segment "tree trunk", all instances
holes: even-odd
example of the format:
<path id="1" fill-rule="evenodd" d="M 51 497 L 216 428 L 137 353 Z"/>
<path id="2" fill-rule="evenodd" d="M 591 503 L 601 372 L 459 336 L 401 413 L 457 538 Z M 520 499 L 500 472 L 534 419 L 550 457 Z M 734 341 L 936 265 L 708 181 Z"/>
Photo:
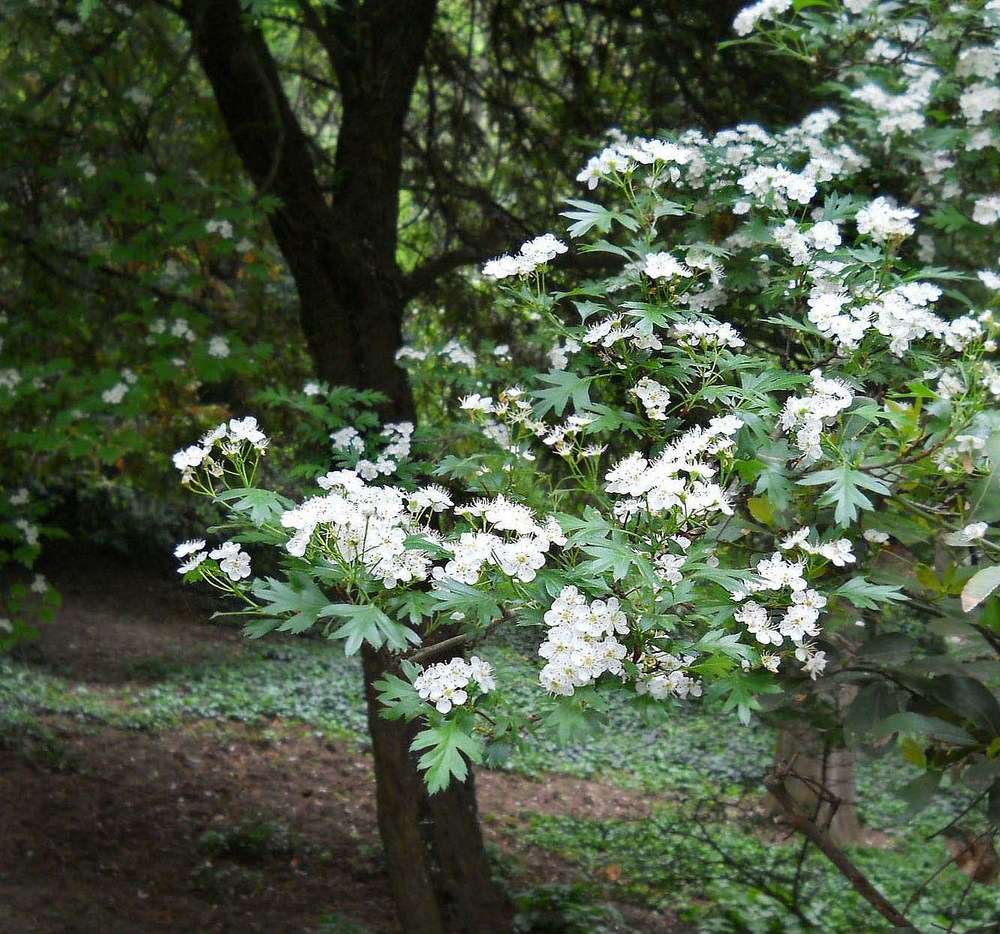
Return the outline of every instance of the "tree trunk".
<path id="1" fill-rule="evenodd" d="M 399 345 L 405 298 L 396 252 L 403 123 L 434 17 L 435 0 L 379 0 L 324 7 L 303 2 L 297 6 L 324 45 L 340 85 L 343 109 L 336 154 L 336 183 L 331 200 L 317 180 L 309 144 L 289 104 L 264 34 L 244 17 L 239 0 L 182 0 L 181 13 L 191 31 L 195 52 L 209 80 L 236 151 L 259 193 L 280 199 L 268 220 L 297 286 L 303 331 L 319 375 L 330 383 L 377 390 L 387 395 L 382 417 L 413 419 L 411 390 L 394 357 Z M 430 797 L 409 748 L 416 728 L 381 718 L 373 686 L 385 670 L 387 658 L 364 647 L 365 686 L 377 784 L 378 822 L 399 919 L 406 934 L 501 933 L 510 929 L 510 912 L 491 879 L 478 819 L 473 778 Z"/>
<path id="2" fill-rule="evenodd" d="M 429 796 L 410 747 L 417 726 L 381 718 L 373 684 L 383 676 L 388 658 L 366 646 L 363 650 L 368 716 L 375 761 L 379 828 L 386 851 L 391 890 L 405 931 L 426 934 L 460 932 L 464 934 L 497 934 L 510 929 L 510 913 L 492 881 L 480 829 L 472 771 L 464 784 L 453 780 L 447 789 Z"/>
<path id="3" fill-rule="evenodd" d="M 839 846 L 854 844 L 860 840 L 861 828 L 856 799 L 856 764 L 854 754 L 845 747 L 835 745 L 820 731 L 808 722 L 784 723 L 779 730 L 776 755 L 777 763 L 792 763 L 792 773 L 786 781 L 786 788 L 806 813 L 812 815 L 815 823 L 826 829 L 831 839 Z"/>
<path id="4" fill-rule="evenodd" d="M 862 828 L 857 806 L 856 755 L 844 746 L 839 731 L 824 730 L 805 719 L 782 723 L 779 729 L 776 756 L 776 764 L 788 763 L 792 765 L 792 774 L 786 779 L 786 789 L 815 823 L 826 830 L 831 840 L 838 846 L 850 845 L 860 841 Z M 857 687 L 849 684 L 831 684 L 820 688 L 819 693 L 831 706 L 836 723 L 842 723 L 844 711 L 857 694 Z"/>

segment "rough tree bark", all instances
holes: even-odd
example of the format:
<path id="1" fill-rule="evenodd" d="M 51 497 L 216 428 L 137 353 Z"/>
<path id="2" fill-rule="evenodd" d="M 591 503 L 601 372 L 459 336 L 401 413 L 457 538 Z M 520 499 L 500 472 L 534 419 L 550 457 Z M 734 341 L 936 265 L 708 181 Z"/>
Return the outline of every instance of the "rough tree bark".
<path id="1" fill-rule="evenodd" d="M 389 418 L 413 418 L 413 402 L 406 378 L 395 362 L 406 298 L 396 252 L 403 125 L 435 15 L 435 0 L 346 2 L 336 7 L 316 8 L 301 0 L 299 10 L 323 44 L 340 89 L 343 114 L 335 153 L 336 187 L 330 198 L 320 187 L 307 140 L 286 99 L 265 35 L 243 15 L 239 0 L 182 0 L 181 11 L 235 148 L 258 191 L 280 200 L 269 220 L 297 287 L 302 328 L 319 375 L 330 383 L 379 390 L 389 398 L 382 414 Z M 498 933 L 510 928 L 508 908 L 492 882 L 479 825 L 473 778 L 429 797 L 409 748 L 413 729 L 380 717 L 373 687 L 390 662 L 381 652 L 364 651 L 364 671 L 376 775 L 379 829 L 386 852 L 391 888 L 404 929 L 419 934 L 446 932 Z"/>

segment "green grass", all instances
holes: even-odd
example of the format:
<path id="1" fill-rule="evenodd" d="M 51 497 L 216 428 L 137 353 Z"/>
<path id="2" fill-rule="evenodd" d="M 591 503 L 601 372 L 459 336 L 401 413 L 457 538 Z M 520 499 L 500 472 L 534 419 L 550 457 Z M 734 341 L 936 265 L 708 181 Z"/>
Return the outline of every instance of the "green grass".
<path id="1" fill-rule="evenodd" d="M 798 846 L 780 842 L 780 833 L 759 814 L 760 780 L 770 765 L 774 732 L 760 723 L 744 728 L 733 718 L 694 704 L 666 708 L 662 722 L 652 726 L 621 699 L 611 698 L 600 733 L 567 746 L 545 737 L 512 755 L 503 767 L 536 778 L 555 770 L 650 795 L 651 814 L 631 820 L 582 820 L 539 814 L 529 824 L 523 842 L 550 850 L 580 867 L 595 893 L 657 909 L 679 911 L 705 931 L 805 931 L 853 932 L 887 927 L 823 858 L 814 853 L 798 868 Z M 81 732 L 98 723 L 124 729 L 163 730 L 206 718 L 250 722 L 282 719 L 297 722 L 320 735 L 367 741 L 360 666 L 324 642 L 298 641 L 250 643 L 239 659 L 179 665 L 153 657 L 136 664 L 143 681 L 113 685 L 81 685 L 8 659 L 0 659 L 0 744 L 58 764 L 61 741 L 44 726 L 45 714 L 60 714 Z M 962 796 L 939 796 L 915 823 L 902 824 L 903 805 L 891 792 L 917 773 L 894 756 L 862 766 L 859 777 L 863 818 L 890 834 L 892 846 L 881 849 L 856 848 L 851 855 L 893 902 L 899 904 L 948 857 L 940 839 L 926 840 L 965 805 Z M 528 651 L 495 644 L 481 653 L 491 659 L 508 702 L 526 712 L 543 714 L 550 703 L 537 687 L 537 670 Z M 923 931 L 949 927 L 948 911 L 960 902 L 968 879 L 949 866 L 910 914 Z M 521 913 L 563 917 L 559 924 L 599 925 L 599 911 L 586 921 L 592 905 L 575 889 L 531 895 Z M 995 887 L 973 886 L 966 896 L 957 932 L 1000 919 L 1000 898 Z M 234 828 L 234 843 L 274 842 L 270 828 Z M 609 865 L 621 873 L 616 883 L 608 879 Z M 796 918 L 793 901 L 805 917 Z"/>

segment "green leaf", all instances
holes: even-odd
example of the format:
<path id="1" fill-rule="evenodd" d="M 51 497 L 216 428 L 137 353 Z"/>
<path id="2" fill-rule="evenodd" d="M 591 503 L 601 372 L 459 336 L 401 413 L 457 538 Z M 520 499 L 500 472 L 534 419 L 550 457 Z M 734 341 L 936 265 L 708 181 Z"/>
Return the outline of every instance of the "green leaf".
<path id="1" fill-rule="evenodd" d="M 972 226 L 972 221 L 964 215 L 953 205 L 949 204 L 923 219 L 924 223 L 947 234 L 957 232 L 963 228 Z"/>
<path id="2" fill-rule="evenodd" d="M 580 210 L 560 212 L 562 216 L 574 221 L 568 228 L 568 235 L 575 239 L 584 235 L 593 228 L 604 234 L 608 234 L 615 222 L 633 232 L 639 228 L 639 222 L 631 215 L 611 210 L 597 203 L 581 200 L 568 199 L 567 203 Z"/>
<path id="3" fill-rule="evenodd" d="M 900 633 L 887 633 L 875 637 L 862 645 L 859 651 L 859 658 L 885 666 L 894 666 L 903 664 L 916 654 L 917 646 L 916 640 Z"/>
<path id="4" fill-rule="evenodd" d="M 600 703 L 599 697 L 593 689 L 587 690 L 579 689 L 573 696 L 556 698 L 553 708 L 543 719 L 544 726 L 555 732 L 557 740 L 561 743 L 567 743 L 590 736 L 607 723 L 607 717 L 597 705 Z"/>
<path id="5" fill-rule="evenodd" d="M 876 682 L 864 686 L 846 709 L 844 715 L 844 736 L 848 748 L 857 749 L 860 745 L 871 743 L 873 730 L 876 725 L 898 711 L 898 699 L 889 687 L 881 682 Z"/>
<path id="6" fill-rule="evenodd" d="M 375 682 L 374 687 L 382 706 L 379 716 L 390 720 L 403 719 L 409 722 L 429 712 L 430 706 L 426 701 L 422 700 L 411 682 L 394 675 L 388 675 L 385 679 Z M 419 666 L 404 662 L 408 675 L 412 669 L 414 676 L 420 672 Z"/>
<path id="7" fill-rule="evenodd" d="M 782 693 L 781 687 L 775 683 L 773 678 L 765 673 L 756 673 L 748 675 L 742 672 L 738 672 L 718 682 L 718 689 L 727 695 L 722 710 L 728 712 L 735 709 L 741 723 L 748 726 L 753 712 L 762 709 L 755 695 L 759 693 L 777 694 Z"/>
<path id="8" fill-rule="evenodd" d="M 456 613 L 461 613 L 467 619 L 476 619 L 481 626 L 486 626 L 503 615 L 499 602 L 491 593 L 454 580 L 443 579 L 436 582 L 430 593 L 433 602 L 430 608 L 432 612 L 450 615 Z"/>
<path id="9" fill-rule="evenodd" d="M 751 659 L 755 653 L 750 647 L 740 642 L 741 633 L 727 633 L 722 629 L 709 631 L 690 647 L 692 650 L 723 655 L 729 658 L 738 659 Z"/>
<path id="10" fill-rule="evenodd" d="M 993 736 L 1000 735 L 1000 705 L 994 695 L 979 681 L 970 677 L 951 674 L 945 674 L 933 678 L 930 683 L 932 697 L 957 716 L 991 732 Z"/>
<path id="11" fill-rule="evenodd" d="M 810 474 L 796 482 L 803 486 L 828 486 L 828 490 L 816 500 L 817 505 L 835 505 L 835 519 L 838 525 L 845 527 L 851 525 L 857 517 L 859 510 L 874 510 L 874 504 L 860 489 L 864 489 L 883 495 L 891 495 L 891 490 L 884 481 L 846 465 L 820 471 Z"/>
<path id="12" fill-rule="evenodd" d="M 978 571 L 966 584 L 961 593 L 961 605 L 964 612 L 968 613 L 994 592 L 1000 584 L 1000 565 L 995 565 Z"/>
<path id="13" fill-rule="evenodd" d="M 975 746 L 976 743 L 972 736 L 963 729 L 942 719 L 913 712 L 900 712 L 888 717 L 875 728 L 872 736 L 876 741 L 893 733 L 910 733 L 928 736 L 954 745 Z"/>
<path id="14" fill-rule="evenodd" d="M 330 639 L 345 638 L 344 652 L 349 656 L 355 654 L 365 641 L 377 650 L 384 644 L 399 652 L 408 648 L 408 643 L 419 644 L 421 640 L 417 633 L 400 623 L 393 620 L 379 608 L 370 604 L 330 604 L 323 609 L 322 615 L 346 618 L 348 622 L 329 635 Z"/>
<path id="15" fill-rule="evenodd" d="M 904 785 L 897 794 L 908 804 L 902 819 L 908 820 L 924 809 L 929 804 L 938 788 L 944 774 L 939 771 L 929 771 Z"/>
<path id="16" fill-rule="evenodd" d="M 250 512 L 250 522 L 259 527 L 275 520 L 285 511 L 293 506 L 292 502 L 286 498 L 272 491 L 258 488 L 234 488 L 219 494 L 215 497 L 221 501 L 230 503 L 230 508 L 237 512 Z"/>
<path id="17" fill-rule="evenodd" d="M 569 371 L 554 371 L 537 376 L 539 380 L 550 385 L 552 389 L 541 389 L 533 391 L 531 395 L 539 399 L 535 414 L 541 416 L 553 409 L 557 415 L 562 415 L 571 398 L 576 412 L 584 412 L 590 406 L 589 385 L 596 377 L 592 376 L 581 377 Z"/>
<path id="18" fill-rule="evenodd" d="M 900 587 L 874 584 L 868 581 L 863 577 L 854 577 L 833 591 L 834 595 L 844 597 L 859 609 L 876 609 L 879 604 L 898 602 L 904 602 L 908 599 Z"/>
<path id="19" fill-rule="evenodd" d="M 418 761 L 418 768 L 426 772 L 428 792 L 434 794 L 449 786 L 452 777 L 463 783 L 469 773 L 465 757 L 477 764 L 482 761 L 483 745 L 479 739 L 462 731 L 455 721 L 445 720 L 438 726 L 433 726 L 417 734 L 410 747 L 413 751 L 427 750 Z"/>
<path id="20" fill-rule="evenodd" d="M 282 631 L 300 633 L 310 628 L 324 612 L 329 603 L 329 599 L 318 586 L 304 572 L 292 572 L 287 583 L 269 577 L 264 580 L 255 580 L 252 589 L 253 596 L 267 604 L 261 609 L 270 616 L 286 618 L 278 628 Z M 262 624 L 251 624 L 246 625 L 255 632 Z"/>
<path id="21" fill-rule="evenodd" d="M 995 825 L 1000 825 L 1000 777 L 991 784 L 988 792 L 986 812 L 989 820 Z"/>

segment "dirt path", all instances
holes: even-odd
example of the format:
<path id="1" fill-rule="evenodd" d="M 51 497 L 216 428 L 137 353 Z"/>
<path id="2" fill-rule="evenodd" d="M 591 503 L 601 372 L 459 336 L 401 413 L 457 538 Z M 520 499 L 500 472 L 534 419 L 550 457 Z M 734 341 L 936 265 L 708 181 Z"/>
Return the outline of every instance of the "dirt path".
<path id="1" fill-rule="evenodd" d="M 371 764 L 352 744 L 324 742 L 299 724 L 279 721 L 248 724 L 202 720 L 168 732 L 128 731 L 51 716 L 44 721 L 51 739 L 10 742 L 0 750 L 0 930 L 6 934 L 34 932 L 314 932 L 322 915 L 334 915 L 342 923 L 326 930 L 348 932 L 352 921 L 370 932 L 397 932 L 377 838 Z M 128 682 L 155 670 L 154 661 L 184 662 L 237 657 L 244 649 L 238 633 L 206 623 L 213 606 L 169 577 L 94 554 L 83 554 L 48 571 L 66 599 L 59 618 L 25 654 L 27 661 L 68 678 L 92 684 Z M 539 783 L 504 774 L 483 772 L 478 780 L 485 831 L 516 866 L 515 888 L 543 882 L 577 882 L 577 872 L 546 854 L 518 845 L 518 830 L 533 812 L 559 813 L 579 817 L 642 817 L 650 807 L 642 798 L 560 775 Z M 626 907 L 626 931 L 681 931 L 677 921 Z"/>

